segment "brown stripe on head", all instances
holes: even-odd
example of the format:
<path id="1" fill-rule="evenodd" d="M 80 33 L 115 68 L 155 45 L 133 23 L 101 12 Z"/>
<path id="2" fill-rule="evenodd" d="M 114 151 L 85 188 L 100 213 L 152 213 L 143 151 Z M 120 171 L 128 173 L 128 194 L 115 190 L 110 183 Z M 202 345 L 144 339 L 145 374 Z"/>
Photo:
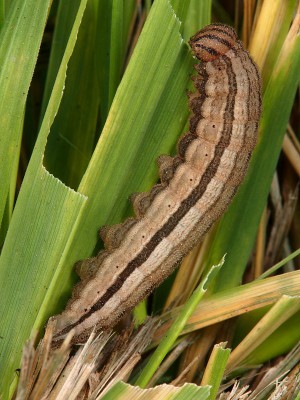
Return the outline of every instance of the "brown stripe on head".
<path id="1" fill-rule="evenodd" d="M 212 24 L 207 26 L 199 31 L 190 39 L 189 43 L 196 57 L 200 60 L 204 62 L 212 61 L 220 56 L 221 56 L 234 47 L 238 39 L 237 35 L 233 28 L 229 26 L 221 24 Z"/>

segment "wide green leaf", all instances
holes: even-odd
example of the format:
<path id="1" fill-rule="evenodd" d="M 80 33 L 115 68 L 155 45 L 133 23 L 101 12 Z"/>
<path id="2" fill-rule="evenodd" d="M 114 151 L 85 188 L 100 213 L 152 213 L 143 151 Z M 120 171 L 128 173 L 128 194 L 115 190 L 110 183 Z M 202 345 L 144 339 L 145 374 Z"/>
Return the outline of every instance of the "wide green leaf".
<path id="1" fill-rule="evenodd" d="M 78 30 L 87 0 L 82 0 L 70 36 L 45 114 L 38 137 L 17 201 L 1 255 L 0 262 L 1 299 L 0 312 L 2 316 L 1 327 L 1 372 L 0 391 L 5 399 L 8 395 L 9 386 L 14 376 L 13 372 L 19 365 L 22 348 L 31 331 L 42 302 L 47 291 L 56 266 L 65 250 L 65 246 L 72 236 L 74 227 L 85 203 L 85 197 L 72 191 L 47 172 L 42 164 L 43 155 L 49 130 L 59 106 L 63 91 L 67 66 L 74 47 Z M 32 6 L 31 2 L 27 2 L 25 6 Z"/>
<path id="2" fill-rule="evenodd" d="M 14 192 L 16 171 L 18 164 L 22 130 L 26 98 L 36 62 L 50 4 L 51 0 L 29 0 L 25 2 L 22 0 L 16 0 L 9 8 L 8 14 L 5 18 L 3 26 L 0 33 L 0 60 L 1 64 L 0 73 L 0 98 L 2 99 L 0 105 L 0 161 L 1 165 L 0 182 L 0 226 L 2 221 L 4 211 L 7 201 L 10 205 L 14 196 L 10 196 L 10 189 Z M 1 9 L 4 9 L 4 2 Z"/>
<path id="3" fill-rule="evenodd" d="M 158 398 L 166 400 L 191 400 L 195 399 L 200 400 L 205 400 L 209 398 L 210 390 L 210 386 L 197 386 L 193 384 L 186 384 L 181 387 L 177 387 L 169 385 L 163 385 L 148 389 L 141 389 L 137 387 L 131 386 L 120 381 L 103 396 L 102 395 L 101 400 L 126 400 L 137 399 L 150 400 L 154 398 Z"/>

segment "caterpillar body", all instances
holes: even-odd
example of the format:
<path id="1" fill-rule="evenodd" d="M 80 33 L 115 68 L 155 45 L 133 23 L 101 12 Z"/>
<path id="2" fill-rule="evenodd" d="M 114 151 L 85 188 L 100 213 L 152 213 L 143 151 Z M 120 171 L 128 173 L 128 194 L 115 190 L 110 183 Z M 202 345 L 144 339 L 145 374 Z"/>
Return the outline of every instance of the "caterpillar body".
<path id="1" fill-rule="evenodd" d="M 74 289 L 66 309 L 60 314 L 51 318 L 54 329 L 53 345 L 60 343 L 71 329 L 75 330 L 73 343 L 84 342 L 93 329 L 100 330 L 111 329 L 120 319 L 158 286 L 173 270 L 178 261 L 202 240 L 212 225 L 224 212 L 231 201 L 245 175 L 251 154 L 256 143 L 258 126 L 261 112 L 261 80 L 257 67 L 231 27 L 220 24 L 212 24 L 201 30 L 192 37 L 189 42 L 194 54 L 202 62 L 195 66 L 197 73 L 193 78 L 195 86 L 195 93 L 188 95 L 191 112 L 189 131 L 178 141 L 178 153 L 175 157 L 161 156 L 158 160 L 161 182 L 153 187 L 150 192 L 137 194 L 132 201 L 136 217 L 127 219 L 124 223 L 103 229 L 101 233 L 106 248 L 95 257 L 84 261 L 77 268 L 81 281 Z"/>

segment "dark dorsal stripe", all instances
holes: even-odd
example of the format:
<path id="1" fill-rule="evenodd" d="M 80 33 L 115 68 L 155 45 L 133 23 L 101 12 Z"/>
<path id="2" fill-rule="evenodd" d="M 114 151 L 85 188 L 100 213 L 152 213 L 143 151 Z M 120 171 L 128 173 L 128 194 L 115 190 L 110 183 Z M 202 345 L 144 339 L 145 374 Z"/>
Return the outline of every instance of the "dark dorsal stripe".
<path id="1" fill-rule="evenodd" d="M 195 47 L 200 48 L 205 51 L 214 56 L 217 56 L 221 54 L 215 49 L 211 47 L 206 46 L 202 44 L 199 44 L 199 43 L 195 45 Z"/>
<path id="2" fill-rule="evenodd" d="M 232 90 L 230 90 L 227 98 L 227 102 L 224 114 L 224 119 L 226 122 L 221 138 L 216 147 L 214 157 L 202 177 L 198 185 L 192 191 L 189 196 L 182 201 L 175 213 L 170 216 L 168 220 L 152 237 L 137 256 L 132 260 L 128 264 L 116 280 L 85 314 L 81 316 L 78 321 L 70 325 L 61 331 L 56 334 L 61 335 L 66 333 L 89 317 L 95 312 L 101 309 L 110 298 L 115 295 L 135 269 L 139 268 L 149 257 L 160 242 L 172 232 L 179 222 L 187 213 L 201 198 L 205 192 L 208 185 L 212 178 L 215 174 L 219 166 L 221 158 L 226 148 L 229 145 L 231 137 L 231 124 L 234 118 L 234 110 L 235 98 L 237 91 L 237 85 L 235 75 L 232 68 L 230 59 L 224 55 L 222 58 L 226 64 L 226 68 L 229 82 L 228 84 Z"/>

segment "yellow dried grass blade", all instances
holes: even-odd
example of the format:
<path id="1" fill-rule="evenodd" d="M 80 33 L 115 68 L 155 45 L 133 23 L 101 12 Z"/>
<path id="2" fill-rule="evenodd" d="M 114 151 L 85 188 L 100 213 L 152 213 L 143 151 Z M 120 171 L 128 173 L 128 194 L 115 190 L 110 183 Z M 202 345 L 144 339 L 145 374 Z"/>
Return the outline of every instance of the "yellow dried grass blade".
<path id="1" fill-rule="evenodd" d="M 248 361 L 248 357 L 253 352 L 282 324 L 300 310 L 300 297 L 294 297 L 283 295 L 276 303 L 262 318 L 242 341 L 233 351 L 231 354 L 226 368 L 228 373 L 238 367 L 243 367 Z"/>

